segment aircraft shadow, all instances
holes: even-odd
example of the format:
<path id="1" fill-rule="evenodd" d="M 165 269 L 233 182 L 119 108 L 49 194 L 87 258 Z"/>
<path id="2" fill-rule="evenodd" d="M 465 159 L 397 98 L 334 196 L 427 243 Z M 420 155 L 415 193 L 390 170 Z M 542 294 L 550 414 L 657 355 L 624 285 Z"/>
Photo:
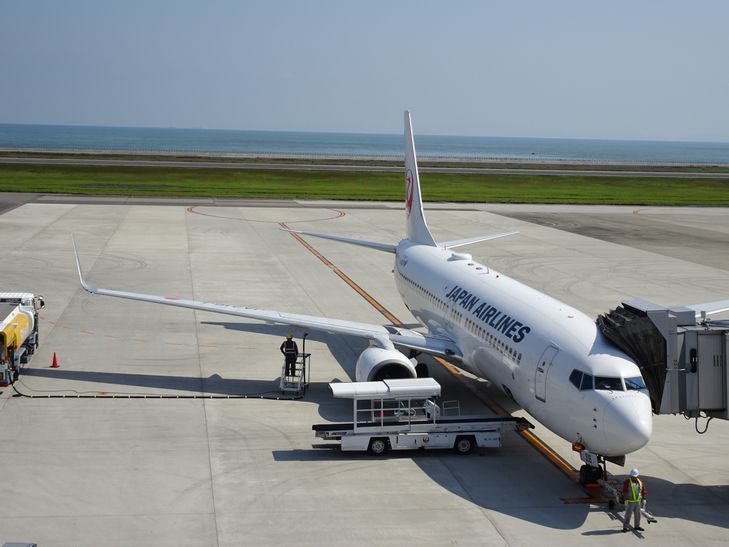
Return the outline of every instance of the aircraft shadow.
<path id="1" fill-rule="evenodd" d="M 504 444 L 501 448 L 476 450 L 471 456 L 460 456 L 449 450 L 407 451 L 391 451 L 382 456 L 372 456 L 366 453 L 340 451 L 338 442 L 313 441 L 311 449 L 275 450 L 271 452 L 275 461 L 322 462 L 347 462 L 368 461 L 373 463 L 394 460 L 410 460 L 420 468 L 424 476 L 452 494 L 478 506 L 529 522 L 556 529 L 574 530 L 583 525 L 590 511 L 589 505 L 565 505 L 559 497 L 581 497 L 585 495 L 577 486 L 571 484 L 555 469 L 534 452 L 515 434 L 507 432 L 504 437 Z M 464 377 L 459 381 L 441 367 L 424 358 L 433 375 L 441 384 L 446 398 L 462 400 L 461 414 L 485 413 L 484 405 L 476 400 L 471 391 L 476 388 L 490 400 L 496 389 L 480 380 Z M 351 421 L 351 403 L 346 400 L 335 400 L 330 411 L 336 422 Z M 509 402 L 500 399 L 499 403 L 502 407 Z"/>
<path id="2" fill-rule="evenodd" d="M 665 518 L 682 519 L 729 529 L 729 485 L 702 485 L 687 483 L 674 483 L 658 477 L 642 474 L 641 477 L 645 482 L 648 493 L 648 510 L 658 518 Z"/>
<path id="3" fill-rule="evenodd" d="M 103 385 L 105 393 L 114 393 L 107 386 L 121 386 L 135 388 L 169 390 L 198 395 L 214 395 L 280 397 L 287 398 L 279 390 L 279 378 L 269 380 L 251 379 L 226 379 L 215 373 L 207 378 L 193 377 L 87 371 L 77 371 L 65 369 L 40 369 L 26 368 L 21 375 L 18 391 L 24 392 L 22 381 L 24 377 L 42 377 L 97 384 L 93 389 L 94 394 L 100 392 L 99 384 Z M 318 404 L 322 413 L 322 418 L 328 420 L 335 418 L 340 412 L 325 414 L 331 407 L 331 393 L 328 387 L 328 382 L 312 382 L 301 399 L 296 400 Z M 149 395 L 149 391 L 124 391 L 116 393 Z"/>
<path id="4" fill-rule="evenodd" d="M 378 460 L 411 459 L 428 478 L 453 494 L 481 507 L 529 522 L 556 529 L 572 530 L 582 527 L 589 514 L 598 511 L 606 514 L 615 523 L 607 528 L 583 532 L 587 536 L 610 535 L 622 527 L 621 515 L 616 511 L 609 511 L 607 506 L 565 505 L 559 497 L 584 497 L 584 493 L 542 459 L 514 434 L 506 433 L 501 449 L 482 449 L 467 457 L 459 456 L 447 450 L 390 452 Z M 278 379 L 225 379 L 216 374 L 207 378 L 123 373 L 26 368 L 21 376 L 20 392 L 23 376 L 62 379 L 93 384 L 96 393 L 99 384 L 186 392 L 191 394 L 273 396 L 278 395 Z M 703 486 L 692 484 L 678 484 L 648 475 L 643 475 L 649 490 L 650 510 L 658 518 L 682 519 L 729 529 L 729 485 Z M 374 457 L 364 453 L 340 452 L 337 443 L 312 442 L 312 449 L 276 450 L 271 453 L 275 461 L 315 462 L 320 461 L 372 461 Z M 323 420 L 330 422 L 351 422 L 351 402 L 332 399 L 327 382 L 313 382 L 301 401 L 316 404 Z M 431 365 L 431 369 L 449 396 L 468 397 L 465 391 L 479 390 L 490 399 L 497 393 L 494 388 L 477 379 L 463 378 L 461 383 L 440 368 Z M 501 406 L 516 406 L 502 397 L 498 401 Z M 472 412 L 473 408 L 463 407 L 462 413 Z"/>
<path id="5" fill-rule="evenodd" d="M 573 530 L 581 528 L 590 514 L 597 512 L 606 515 L 610 523 L 606 528 L 583 532 L 585 536 L 622 534 L 622 511 L 609 510 L 607 505 L 565 504 L 562 498 L 586 498 L 586 493 L 549 464 L 514 433 L 506 433 L 502 448 L 477 450 L 470 456 L 459 456 L 448 450 L 389 452 L 377 458 L 366 453 L 342 452 L 336 442 L 312 442 L 312 449 L 279 450 L 271 452 L 275 461 L 369 461 L 410 459 L 432 480 L 455 495 L 486 509 L 496 511 L 529 522 L 556 529 Z M 692 484 L 677 484 L 644 474 L 649 494 L 649 509 L 658 518 L 682 519 L 729 529 L 729 486 L 704 486 Z M 427 364 L 447 395 L 465 401 L 469 398 L 468 392 L 475 391 L 509 411 L 517 410 L 519 406 L 494 387 L 480 380 L 464 376 L 457 380 L 434 364 Z M 330 401 L 332 421 L 351 421 L 350 402 L 342 400 L 334 404 Z M 469 407 L 467 402 L 461 413 L 484 412 L 482 403 Z"/>
<path id="6" fill-rule="evenodd" d="M 555 492 L 545 487 L 544 469 L 550 467 L 547 463 L 537 466 L 518 461 L 513 454 L 504 453 L 504 448 L 479 450 L 468 456 L 460 456 L 448 450 L 390 452 L 382 456 L 372 456 L 366 453 L 342 452 L 337 448 L 325 448 L 321 445 L 314 444 L 311 450 L 281 450 L 271 452 L 276 462 L 320 462 L 324 461 L 341 462 L 369 461 L 373 464 L 393 460 L 411 460 L 418 466 L 425 476 L 452 494 L 480 507 L 528 522 L 555 529 L 573 530 L 581 527 L 585 523 L 591 507 L 583 505 L 564 505 Z M 551 483 L 554 479 L 545 481 Z"/>
<path id="7" fill-rule="evenodd" d="M 272 452 L 275 461 L 315 462 L 320 461 L 361 461 L 410 459 L 432 480 L 452 493 L 485 509 L 502 513 L 518 519 L 555 529 L 574 530 L 583 526 L 591 513 L 604 513 L 610 520 L 606 527 L 583 532 L 582 536 L 597 536 L 622 535 L 623 513 L 622 508 L 611 510 L 605 505 L 565 504 L 558 498 L 561 487 L 553 490 L 548 486 L 553 483 L 567 481 L 558 472 L 548 468 L 550 464 L 535 465 L 527 463 L 530 458 L 510 453 L 508 442 L 500 449 L 484 449 L 469 456 L 459 456 L 446 450 L 390 452 L 383 456 L 372 456 L 366 453 L 341 452 L 335 442 L 331 448 L 326 448 L 326 444 L 314 444 L 310 450 L 284 450 Z M 729 529 L 729 485 L 705 486 L 693 484 L 675 484 L 655 477 L 645 476 L 646 483 L 650 489 L 649 511 L 659 520 L 663 518 L 678 519 Z M 575 497 L 585 497 L 584 493 L 575 485 Z M 650 527 L 643 518 L 642 525 L 650 534 Z M 631 529 L 632 534 L 643 537 L 641 533 Z M 557 481 L 547 475 L 558 474 Z"/>
<path id="8" fill-rule="evenodd" d="M 658 520 L 658 527 L 662 518 L 679 519 L 729 529 L 729 485 L 714 485 L 710 486 L 685 483 L 680 484 L 643 474 L 641 478 L 645 481 L 648 492 L 648 509 Z M 623 523 L 624 510 L 620 505 L 614 510 L 610 510 L 604 507 L 594 507 L 590 510 L 607 512 L 609 516 L 619 524 Z M 583 536 L 593 536 L 610 535 L 617 532 L 613 528 L 583 532 Z M 650 526 L 643 517 L 641 524 L 650 534 Z M 640 532 L 634 531 L 631 526 L 631 532 L 638 536 L 643 537 Z"/>

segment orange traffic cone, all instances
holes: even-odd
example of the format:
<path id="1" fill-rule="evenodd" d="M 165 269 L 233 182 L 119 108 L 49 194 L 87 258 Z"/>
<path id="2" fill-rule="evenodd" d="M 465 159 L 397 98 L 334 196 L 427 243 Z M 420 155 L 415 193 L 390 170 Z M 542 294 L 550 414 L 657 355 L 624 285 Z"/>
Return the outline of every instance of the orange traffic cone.
<path id="1" fill-rule="evenodd" d="M 57 360 L 56 352 L 54 352 L 52 362 L 51 368 L 59 368 L 59 366 Z"/>

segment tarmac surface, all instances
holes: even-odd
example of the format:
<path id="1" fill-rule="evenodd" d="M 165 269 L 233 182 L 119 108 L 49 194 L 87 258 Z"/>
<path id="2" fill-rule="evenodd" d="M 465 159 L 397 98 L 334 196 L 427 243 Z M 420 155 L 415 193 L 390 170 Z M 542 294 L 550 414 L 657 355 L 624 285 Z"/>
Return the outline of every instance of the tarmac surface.
<path id="1" fill-rule="evenodd" d="M 390 242 L 401 239 L 404 222 L 402 204 L 133 200 L 0 194 L 0 232 L 11 245 L 0 264 L 1 291 L 31 291 L 45 295 L 39 350 L 16 385 L 23 398 L 7 387 L 0 396 L 0 426 L 3 432 L 0 542 L 35 542 L 41 545 L 429 545 L 609 545 L 639 542 L 654 545 L 725 545 L 729 534 L 729 424 L 715 419 L 704 436 L 695 432 L 694 423 L 674 416 L 655 417 L 652 442 L 628 458 L 627 468 L 608 467 L 621 480 L 630 467 L 639 467 L 648 489 L 649 507 L 660 522 L 624 535 L 619 514 L 594 501 L 569 477 L 515 434 L 506 435 L 504 446 L 463 457 L 447 452 L 397 453 L 380 458 L 320 448 L 311 424 L 350 420 L 351 403 L 330 398 L 327 383 L 352 379 L 356 358 L 366 345 L 359 339 L 311 333 L 305 347 L 312 354 L 311 387 L 301 400 L 275 400 L 282 361 L 277 349 L 288 329 L 229 317 L 89 295 L 79 288 L 70 241 L 74 233 L 88 280 L 97 286 L 386 324 L 385 318 L 280 225 Z M 435 239 L 447 240 L 517 228 L 519 235 L 470 246 L 474 258 L 596 316 L 633 296 L 668 305 L 715 300 L 729 296 L 729 209 L 436 204 L 425 209 Z M 391 255 L 311 238 L 308 243 L 405 323 L 414 323 L 393 286 Z M 509 404 L 484 381 L 453 373 L 431 361 L 430 371 L 443 385 L 444 399 L 459 399 L 463 413 L 489 413 L 482 399 Z M 576 468 L 581 463 L 566 443 L 537 424 L 536 434 Z M 61 368 L 48 368 L 55 352 Z"/>

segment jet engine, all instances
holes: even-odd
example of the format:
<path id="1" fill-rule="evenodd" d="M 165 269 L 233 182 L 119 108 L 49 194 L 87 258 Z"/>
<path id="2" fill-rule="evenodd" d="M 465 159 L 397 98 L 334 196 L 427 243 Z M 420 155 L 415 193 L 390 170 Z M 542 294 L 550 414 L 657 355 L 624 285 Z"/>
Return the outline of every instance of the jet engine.
<path id="1" fill-rule="evenodd" d="M 403 353 L 393 349 L 388 350 L 377 347 L 370 347 L 363 351 L 356 363 L 356 381 L 378 381 L 389 379 L 414 378 L 417 377 L 415 366 Z"/>

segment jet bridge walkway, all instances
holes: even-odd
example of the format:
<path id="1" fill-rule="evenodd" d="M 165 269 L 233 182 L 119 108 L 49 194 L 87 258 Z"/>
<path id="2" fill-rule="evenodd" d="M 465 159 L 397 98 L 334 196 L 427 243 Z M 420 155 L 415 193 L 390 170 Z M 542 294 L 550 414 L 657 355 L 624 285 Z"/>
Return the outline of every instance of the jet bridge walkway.
<path id="1" fill-rule="evenodd" d="M 702 319 L 697 320 L 695 310 L 688 308 L 668 308 L 641 300 L 630 300 L 608 313 L 598 317 L 597 323 L 603 334 L 634 360 L 640 368 L 649 392 L 654 414 L 678 414 L 697 419 L 697 431 L 703 433 L 698 426 L 698 418 L 711 418 L 729 419 L 729 411 L 727 407 L 727 394 L 729 390 L 729 376 L 727 362 L 729 351 L 729 321 Z"/>

